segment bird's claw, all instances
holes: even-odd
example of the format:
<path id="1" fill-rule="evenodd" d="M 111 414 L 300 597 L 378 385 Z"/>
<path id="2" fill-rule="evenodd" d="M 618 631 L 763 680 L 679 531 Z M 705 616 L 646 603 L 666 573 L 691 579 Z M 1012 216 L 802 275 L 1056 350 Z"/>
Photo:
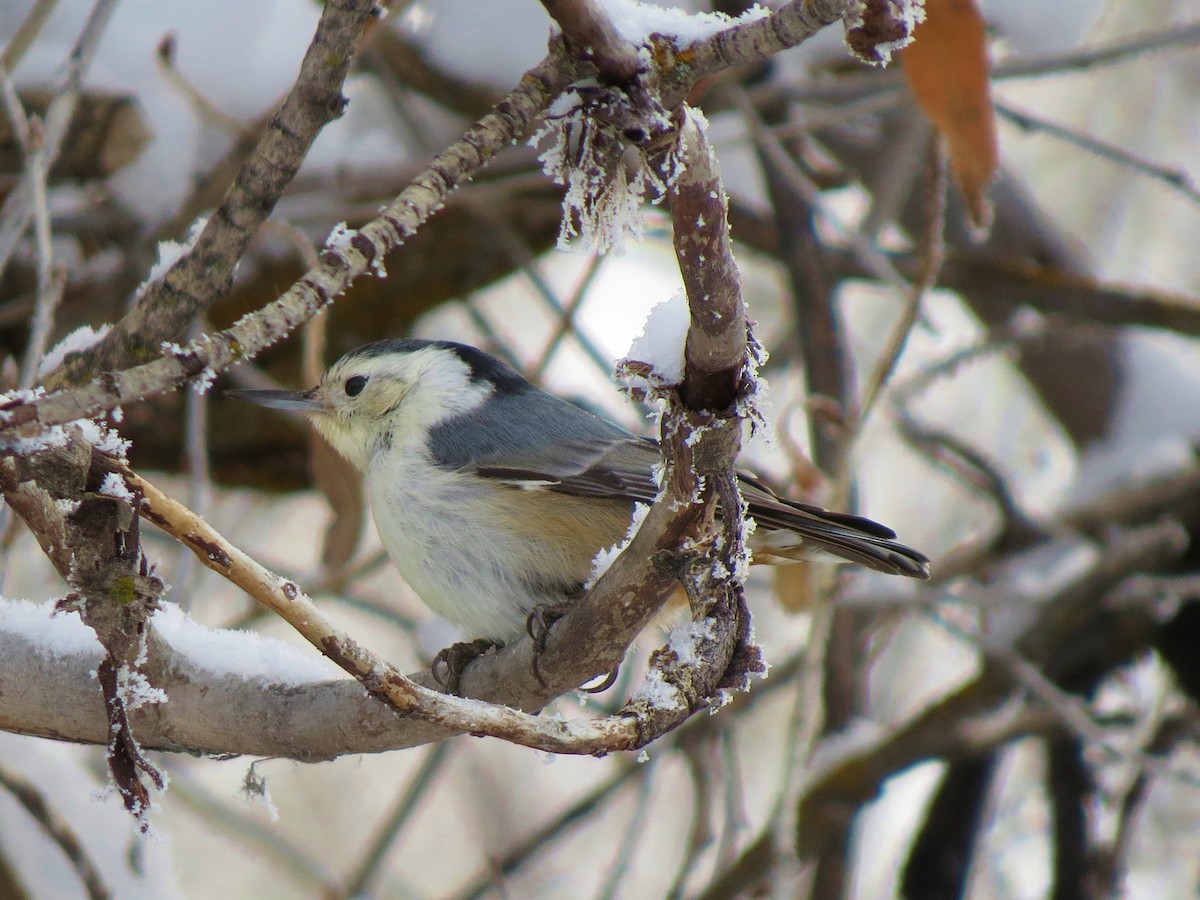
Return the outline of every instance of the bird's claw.
<path id="1" fill-rule="evenodd" d="M 618 664 L 612 671 L 608 673 L 600 684 L 592 687 L 580 687 L 579 690 L 585 693 L 592 694 L 597 694 L 602 693 L 610 688 L 615 684 L 620 672 L 620 667 Z"/>
<path id="2" fill-rule="evenodd" d="M 459 642 L 439 652 L 434 658 L 431 665 L 431 672 L 435 681 L 445 689 L 447 693 L 460 696 L 460 678 L 466 666 L 478 657 L 502 647 L 502 642 L 485 639 L 478 639 L 468 642 Z"/>
<path id="3" fill-rule="evenodd" d="M 540 671 L 539 661 L 546 648 L 551 627 L 565 615 L 566 609 L 560 606 L 538 606 L 529 614 L 526 624 L 526 630 L 533 642 L 532 671 L 541 686 L 545 687 L 547 683 Z"/>

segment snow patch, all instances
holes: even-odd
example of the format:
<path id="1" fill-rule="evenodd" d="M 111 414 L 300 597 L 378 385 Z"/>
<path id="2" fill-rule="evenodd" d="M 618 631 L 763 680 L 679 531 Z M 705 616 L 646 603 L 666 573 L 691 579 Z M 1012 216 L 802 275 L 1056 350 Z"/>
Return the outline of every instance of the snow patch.
<path id="1" fill-rule="evenodd" d="M 715 639 L 714 621 L 709 618 L 703 618 L 677 627 L 670 632 L 668 639 L 668 647 L 676 656 L 680 664 L 693 665 L 700 661 L 700 649 L 702 645 Z"/>
<path id="2" fill-rule="evenodd" d="M 167 702 L 168 697 L 164 691 L 151 685 L 143 673 L 122 665 L 117 671 L 117 693 L 127 710 L 134 710 L 144 706 Z"/>
<path id="3" fill-rule="evenodd" d="M 623 540 L 607 548 L 603 548 L 597 552 L 592 562 L 592 570 L 584 586 L 584 590 L 590 590 L 610 567 L 615 560 L 629 544 L 645 519 L 651 508 L 648 504 L 640 503 L 635 503 L 630 523 Z"/>
<path id="4" fill-rule="evenodd" d="M 342 671 L 314 651 L 307 652 L 274 639 L 248 632 L 208 629 L 190 618 L 174 603 L 164 603 L 151 622 L 172 648 L 198 667 L 214 674 L 260 680 L 266 683 L 298 685 L 327 681 Z"/>
<path id="5" fill-rule="evenodd" d="M 333 250 L 337 252 L 341 252 L 351 246 L 351 242 L 357 231 L 347 226 L 346 222 L 343 221 L 336 224 L 331 230 L 324 245 L 326 249 Z"/>
<path id="6" fill-rule="evenodd" d="M 626 355 L 626 361 L 649 364 L 653 371 L 645 376 L 634 374 L 627 377 L 625 382 L 631 387 L 644 389 L 651 393 L 661 386 L 682 384 L 684 372 L 686 339 L 690 321 L 689 307 L 683 292 L 678 292 L 651 307 L 640 333 L 634 339 Z"/>
<path id="7" fill-rule="evenodd" d="M 38 366 L 37 374 L 39 378 L 43 377 L 60 366 L 68 354 L 80 352 L 92 346 L 103 338 L 111 328 L 110 324 L 102 324 L 97 328 L 87 325 L 82 326 L 70 332 L 49 351 L 43 357 Z"/>
<path id="8" fill-rule="evenodd" d="M 102 481 L 98 492 L 103 495 L 134 502 L 135 498 L 128 486 L 123 476 L 118 473 L 107 473 Z"/>
<path id="9" fill-rule="evenodd" d="M 115 430 L 90 419 L 82 419 L 73 423 L 79 430 L 83 437 L 97 449 L 104 454 L 119 460 L 125 460 L 131 446 L 130 442 L 122 438 Z"/>
<path id="10" fill-rule="evenodd" d="M 767 17 L 771 11 L 758 3 L 736 18 L 720 13 L 690 13 L 678 7 L 661 7 L 634 0 L 609 0 L 603 6 L 622 38 L 636 45 L 645 44 L 653 34 L 673 37 L 678 44 L 691 43 L 706 39 L 732 26 L 745 24 Z"/>
<path id="11" fill-rule="evenodd" d="M 140 284 L 134 295 L 135 301 L 143 296 L 152 284 L 162 279 L 165 275 L 179 260 L 193 249 L 208 221 L 207 217 L 198 217 L 191 226 L 186 240 L 182 242 L 168 240 L 160 241 L 157 246 L 158 260 L 151 269 L 147 279 Z"/>
<path id="12" fill-rule="evenodd" d="M 56 609 L 55 601 L 38 603 L 0 598 L 0 633 L 20 636 L 25 641 L 37 647 L 50 657 L 63 657 L 91 653 L 98 657 L 103 651 L 94 631 L 85 625 L 77 613 L 62 612 Z"/>
<path id="13" fill-rule="evenodd" d="M 641 147 L 626 136 L 630 128 L 645 132 L 647 137 L 671 132 L 670 116 L 662 109 L 655 114 L 631 112 L 623 95 L 593 83 L 581 83 L 576 91 L 565 92 L 549 107 L 542 126 L 529 140 L 531 146 L 548 145 L 538 158 L 546 175 L 565 188 L 558 245 L 561 250 L 592 249 L 600 253 L 622 250 L 626 239 L 640 241 L 645 230 L 640 208 L 645 197 L 656 203 L 662 200 L 679 167 L 677 153 L 673 151 L 660 169 L 650 163 Z"/>
<path id="14" fill-rule="evenodd" d="M 678 688 L 666 680 L 662 672 L 658 669 L 651 669 L 643 682 L 631 698 L 633 702 L 644 702 L 651 707 L 660 710 L 672 710 L 685 708 L 685 703 Z"/>

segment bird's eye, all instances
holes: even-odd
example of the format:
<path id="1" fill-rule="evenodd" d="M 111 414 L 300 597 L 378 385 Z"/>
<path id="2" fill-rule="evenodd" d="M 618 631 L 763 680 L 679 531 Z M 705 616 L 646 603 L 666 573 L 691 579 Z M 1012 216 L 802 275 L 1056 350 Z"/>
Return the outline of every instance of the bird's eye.
<path id="1" fill-rule="evenodd" d="M 354 397 L 360 394 L 368 382 L 368 377 L 363 375 L 358 375 L 348 378 L 344 385 L 344 389 L 347 396 Z"/>

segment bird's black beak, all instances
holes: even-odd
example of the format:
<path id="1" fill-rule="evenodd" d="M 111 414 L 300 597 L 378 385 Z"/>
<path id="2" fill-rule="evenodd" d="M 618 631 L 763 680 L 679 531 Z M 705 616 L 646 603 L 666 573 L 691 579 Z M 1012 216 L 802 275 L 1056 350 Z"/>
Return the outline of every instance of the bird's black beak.
<path id="1" fill-rule="evenodd" d="M 305 391 L 229 389 L 224 392 L 225 396 L 262 406 L 277 409 L 304 412 L 317 412 L 325 408 L 314 397 L 316 388 Z"/>

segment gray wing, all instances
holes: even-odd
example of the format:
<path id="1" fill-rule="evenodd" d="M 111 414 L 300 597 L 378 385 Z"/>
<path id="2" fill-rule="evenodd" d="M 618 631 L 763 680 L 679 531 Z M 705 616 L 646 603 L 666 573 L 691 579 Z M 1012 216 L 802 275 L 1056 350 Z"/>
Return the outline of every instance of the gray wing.
<path id="1" fill-rule="evenodd" d="M 430 448 L 434 461 L 447 468 L 473 470 L 479 475 L 519 487 L 548 490 L 579 496 L 615 498 L 651 503 L 659 492 L 652 470 L 661 459 L 658 443 L 637 437 L 619 426 L 532 386 L 525 391 L 498 394 L 480 409 L 444 422 L 431 431 Z M 824 510 L 820 507 L 784 499 L 749 474 L 739 473 L 740 486 L 750 514 L 763 529 L 794 533 L 808 550 L 817 549 L 880 571 L 922 578 L 928 577 L 928 558 L 895 540 L 894 531 L 867 518 Z"/>
<path id="2" fill-rule="evenodd" d="M 649 502 L 658 494 L 651 469 L 661 458 L 656 442 L 639 438 L 618 425 L 530 385 L 525 391 L 495 394 L 485 406 L 436 426 L 431 432 L 429 448 L 435 463 L 450 469 L 469 469 L 480 475 L 520 487 L 545 489 L 581 496 L 620 498 Z"/>

